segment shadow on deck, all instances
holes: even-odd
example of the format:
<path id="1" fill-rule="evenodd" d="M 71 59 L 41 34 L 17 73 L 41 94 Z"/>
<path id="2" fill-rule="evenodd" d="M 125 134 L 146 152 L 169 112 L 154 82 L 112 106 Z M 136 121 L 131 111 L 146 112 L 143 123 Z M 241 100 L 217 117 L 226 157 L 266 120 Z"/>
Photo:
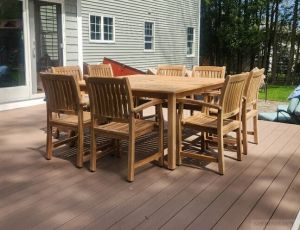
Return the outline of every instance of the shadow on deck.
<path id="1" fill-rule="evenodd" d="M 106 156 L 98 160 L 96 173 L 88 172 L 88 163 L 81 169 L 74 167 L 76 148 L 63 147 L 55 151 L 53 159 L 49 162 L 44 158 L 46 136 L 43 129 L 46 123 L 45 105 L 28 108 L 1 112 L 0 141 L 0 223 L 1 229 L 77 229 L 81 228 L 90 229 L 234 229 L 290 229 L 294 222 L 300 207 L 300 126 L 260 121 L 260 145 L 249 144 L 249 153 L 241 162 L 235 161 L 236 153 L 229 151 L 225 152 L 226 173 L 223 177 L 213 172 L 218 166 L 213 163 L 205 165 L 198 162 L 185 162 L 194 163 L 195 167 L 180 166 L 173 171 L 150 164 L 137 171 L 135 182 L 129 184 L 125 179 L 127 164 L 126 154 L 127 142 L 122 142 L 122 158 Z M 157 136 L 152 134 L 137 142 L 137 155 L 147 154 L 155 150 Z M 85 140 L 87 150 L 89 146 L 88 136 Z"/>

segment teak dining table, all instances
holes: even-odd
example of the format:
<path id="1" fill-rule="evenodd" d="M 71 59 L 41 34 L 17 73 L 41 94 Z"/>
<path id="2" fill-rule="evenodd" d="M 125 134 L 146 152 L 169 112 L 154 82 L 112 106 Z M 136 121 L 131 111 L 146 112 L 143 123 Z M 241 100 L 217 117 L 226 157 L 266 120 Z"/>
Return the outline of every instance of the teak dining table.
<path id="1" fill-rule="evenodd" d="M 131 87 L 132 92 L 134 96 L 141 97 L 146 97 L 163 99 L 167 99 L 168 109 L 168 168 L 172 170 L 176 168 L 176 98 L 184 97 L 190 95 L 200 93 L 204 91 L 216 89 L 223 87 L 224 79 L 208 78 L 179 77 L 168 76 L 150 75 L 145 75 L 139 74 L 135 75 L 126 76 L 129 80 Z M 79 83 L 81 88 L 84 89 L 85 87 L 85 81 L 80 81 Z"/>

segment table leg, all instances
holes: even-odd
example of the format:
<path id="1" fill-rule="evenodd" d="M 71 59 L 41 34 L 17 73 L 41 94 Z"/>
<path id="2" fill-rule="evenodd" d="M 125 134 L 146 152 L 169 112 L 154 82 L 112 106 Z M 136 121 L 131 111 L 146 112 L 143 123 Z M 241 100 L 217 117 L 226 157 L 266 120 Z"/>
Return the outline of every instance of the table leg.
<path id="1" fill-rule="evenodd" d="M 176 98 L 175 94 L 171 94 L 169 95 L 168 96 L 168 168 L 172 170 L 176 168 Z"/>

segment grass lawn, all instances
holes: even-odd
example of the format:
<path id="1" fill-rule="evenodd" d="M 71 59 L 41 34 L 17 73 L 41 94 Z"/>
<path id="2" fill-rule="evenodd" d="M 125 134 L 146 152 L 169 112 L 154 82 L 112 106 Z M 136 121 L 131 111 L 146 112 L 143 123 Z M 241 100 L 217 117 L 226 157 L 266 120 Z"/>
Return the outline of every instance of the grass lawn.
<path id="1" fill-rule="evenodd" d="M 283 101 L 281 102 L 288 101 L 288 99 L 287 99 L 290 94 L 295 88 L 295 86 L 291 86 L 273 85 L 268 85 L 268 91 L 267 89 L 268 94 L 267 96 L 267 100 L 278 101 Z M 259 94 L 259 99 L 265 99 L 265 92 L 261 91 Z"/>

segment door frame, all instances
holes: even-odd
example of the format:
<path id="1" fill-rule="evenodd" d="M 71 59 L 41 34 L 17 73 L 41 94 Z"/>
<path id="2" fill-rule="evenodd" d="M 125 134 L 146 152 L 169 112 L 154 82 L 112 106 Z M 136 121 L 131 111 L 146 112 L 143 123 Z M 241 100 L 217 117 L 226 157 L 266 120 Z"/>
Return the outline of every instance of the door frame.
<path id="1" fill-rule="evenodd" d="M 39 101 L 44 98 L 45 94 L 43 93 L 33 93 L 33 71 L 35 71 L 32 66 L 33 45 L 31 41 L 32 37 L 30 29 L 32 29 L 30 23 L 29 0 L 18 0 L 22 2 L 23 10 L 22 8 L 23 26 L 24 45 L 24 49 L 25 81 L 25 85 L 21 86 L 10 87 L 2 88 L 0 90 L 0 110 L 7 109 L 16 108 L 21 107 L 31 100 L 32 101 L 37 101 L 36 98 Z M 63 48 L 62 55 L 62 62 L 65 67 L 67 59 L 66 50 L 66 25 L 65 4 L 65 0 L 43 0 L 41 1 L 55 3 L 61 5 L 62 37 Z M 81 0 L 77 0 L 77 4 L 82 1 Z M 77 6 L 77 11 L 81 12 L 80 11 Z M 77 25 L 78 23 L 78 15 L 77 17 Z M 19 104 L 15 106 L 15 104 Z"/>
<path id="2" fill-rule="evenodd" d="M 30 62 L 29 58 L 28 53 L 30 50 L 28 46 L 27 46 L 29 38 L 28 35 L 28 31 L 29 32 L 27 28 L 28 24 L 28 0 L 20 0 L 22 3 L 22 15 L 23 25 L 24 47 L 24 55 L 25 77 L 25 85 L 18 86 L 6 87 L 0 89 L 0 104 L 10 103 L 11 102 L 29 99 L 30 97 L 31 82 L 29 78 L 30 74 L 30 68 L 28 68 Z"/>
<path id="3" fill-rule="evenodd" d="M 62 61 L 63 65 L 66 65 L 66 53 L 65 24 L 65 0 L 40 0 L 38 1 L 53 3 L 60 4 L 61 6 L 61 29 L 63 49 L 62 54 Z M 38 74 L 37 72 L 33 73 L 32 71 L 36 71 L 37 70 L 32 67 L 37 65 L 32 61 L 32 59 L 33 45 L 31 41 L 31 39 L 32 39 L 36 40 L 35 36 L 34 38 L 29 39 L 27 44 L 25 46 L 29 47 L 29 53 L 28 51 L 29 57 L 30 62 L 29 60 L 28 66 L 30 66 L 30 72 L 28 76 L 33 76 Z M 30 77 L 30 99 L 35 99 L 44 97 L 45 93 L 33 93 L 33 82 L 33 77 Z M 29 7 L 27 9 L 28 26 L 27 30 L 29 34 L 29 38 L 30 37 L 32 36 L 31 29 L 29 21 Z M 25 0 L 27 3 L 29 5 L 29 0 Z M 35 35 L 36 31 L 34 31 Z M 36 12 L 31 12 L 34 13 Z"/>

